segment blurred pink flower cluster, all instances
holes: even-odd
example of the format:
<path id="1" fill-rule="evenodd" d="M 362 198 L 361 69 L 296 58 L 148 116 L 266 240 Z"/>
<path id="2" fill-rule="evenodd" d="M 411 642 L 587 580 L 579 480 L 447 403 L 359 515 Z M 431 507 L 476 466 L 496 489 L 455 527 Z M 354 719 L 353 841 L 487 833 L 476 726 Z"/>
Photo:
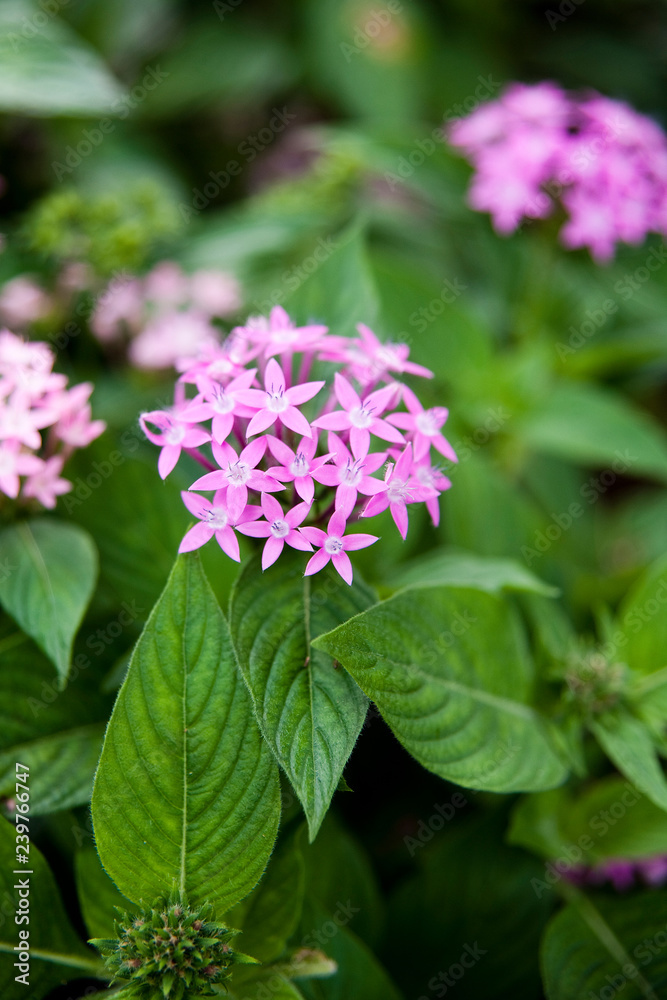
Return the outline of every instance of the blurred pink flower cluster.
<path id="1" fill-rule="evenodd" d="M 448 141 L 467 156 L 476 169 L 468 197 L 473 209 L 491 212 L 495 228 L 504 235 L 516 229 L 525 218 L 546 218 L 559 200 L 568 216 L 559 236 L 568 249 L 587 247 L 599 263 L 613 258 L 616 242 L 639 244 L 649 232 L 667 233 L 667 138 L 659 126 L 623 103 L 594 93 L 584 96 L 572 95 L 551 82 L 532 85 L 511 84 L 497 100 L 488 102 L 449 127 Z"/>
<path id="2" fill-rule="evenodd" d="M 83 383 L 67 389 L 67 376 L 53 372 L 54 355 L 45 343 L 24 341 L 6 329 L 0 332 L 0 492 L 21 502 L 34 500 L 45 507 L 54 508 L 58 496 L 69 491 L 72 485 L 61 476 L 64 464 L 74 449 L 86 446 L 104 431 L 103 421 L 92 420 L 89 400 L 93 387 L 90 383 Z"/>
<path id="3" fill-rule="evenodd" d="M 439 520 L 438 496 L 452 484 L 433 460 L 432 450 L 454 463 L 457 455 L 441 432 L 449 412 L 444 407 L 424 408 L 413 391 L 395 377 L 404 374 L 432 377 L 432 372 L 410 361 L 407 345 L 382 343 L 366 325 L 358 324 L 359 338 L 331 335 L 325 325 L 296 326 L 281 306 L 275 306 L 269 318 L 255 317 L 233 330 L 224 344 L 205 344 L 196 360 L 181 360 L 173 408 L 142 414 L 140 423 L 150 441 L 162 448 L 157 466 L 163 479 L 174 469 L 183 451 L 196 459 L 208 471 L 182 493 L 184 504 L 199 522 L 186 533 L 179 551 L 192 551 L 214 537 L 230 558 L 240 560 L 237 533 L 265 539 L 262 561 L 264 570 L 276 561 L 286 545 L 313 553 L 305 569 L 306 576 L 321 570 L 329 561 L 348 584 L 354 575 L 348 552 L 373 544 L 377 536 L 346 531 L 350 520 L 372 517 L 388 508 L 403 539 L 407 536 L 409 504 L 424 502 L 435 525 Z M 332 385 L 320 376 L 333 372 Z M 205 499 L 200 493 L 212 492 L 212 499 Z"/>
<path id="4" fill-rule="evenodd" d="M 580 866 L 566 874 L 569 880 L 580 885 L 601 885 L 610 882 L 617 891 L 625 891 L 634 887 L 639 883 L 653 887 L 661 886 L 667 883 L 667 855 L 656 855 L 651 857 L 636 859 L 624 859 L 620 858 L 608 859 L 591 867 Z"/>
<path id="5" fill-rule="evenodd" d="M 139 368 L 158 369 L 173 367 L 177 359 L 196 356 L 201 349 L 214 347 L 220 340 L 220 331 L 213 321 L 234 314 L 241 305 L 240 287 L 235 278 L 221 271 L 201 270 L 187 276 L 175 262 L 163 261 L 142 278 L 128 278 L 113 281 L 98 300 L 91 322 L 92 331 L 102 343 L 129 342 L 128 355 L 131 362 Z"/>

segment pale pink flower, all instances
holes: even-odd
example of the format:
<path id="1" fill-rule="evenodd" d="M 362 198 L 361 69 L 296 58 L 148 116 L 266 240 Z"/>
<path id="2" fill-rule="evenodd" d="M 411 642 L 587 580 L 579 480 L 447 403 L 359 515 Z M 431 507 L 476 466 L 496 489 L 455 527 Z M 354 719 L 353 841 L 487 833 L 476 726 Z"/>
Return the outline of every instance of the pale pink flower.
<path id="1" fill-rule="evenodd" d="M 304 576 L 309 576 L 323 569 L 330 560 L 335 569 L 346 583 L 351 584 L 353 579 L 353 571 L 348 552 L 369 546 L 378 540 L 377 536 L 362 533 L 345 535 L 346 519 L 342 511 L 338 510 L 331 517 L 326 531 L 316 527 L 301 527 L 301 533 L 310 542 L 320 548 L 309 561 L 304 572 Z"/>
<path id="2" fill-rule="evenodd" d="M 0 490 L 8 496 L 15 499 L 18 495 L 20 488 L 20 476 L 38 473 L 43 464 L 42 460 L 30 452 L 23 452 L 19 443 L 15 440 L 0 441 Z"/>
<path id="3" fill-rule="evenodd" d="M 314 485 L 313 476 L 331 457 L 330 452 L 315 458 L 318 445 L 318 435 L 314 434 L 312 438 L 303 437 L 295 451 L 273 435 L 267 435 L 269 448 L 273 456 L 283 465 L 269 467 L 268 473 L 276 479 L 283 483 L 293 482 L 297 493 L 307 504 L 312 504 L 314 496 Z"/>
<path id="4" fill-rule="evenodd" d="M 399 387 L 394 383 L 370 393 L 362 400 L 349 381 L 341 373 L 336 373 L 334 383 L 336 396 L 343 409 L 328 413 L 313 421 L 313 426 L 337 431 L 349 431 L 351 450 L 356 459 L 363 458 L 369 451 L 371 434 L 394 443 L 404 443 L 404 437 L 397 429 L 380 416 L 396 399 Z"/>
<path id="5" fill-rule="evenodd" d="M 372 497 L 360 516 L 365 517 L 374 516 L 389 508 L 393 519 L 403 539 L 407 538 L 408 522 L 407 504 L 424 501 L 438 496 L 435 489 L 423 485 L 412 475 L 413 463 L 412 447 L 409 443 L 395 464 L 389 463 L 385 477 L 384 490 Z"/>
<path id="6" fill-rule="evenodd" d="M 200 522 L 187 531 L 179 547 L 179 553 L 189 552 L 201 547 L 214 536 L 221 548 L 229 557 L 238 562 L 240 558 L 239 543 L 233 530 L 241 524 L 261 516 L 261 508 L 249 506 L 233 514 L 227 506 L 227 499 L 224 491 L 216 491 L 212 502 L 194 493 L 182 491 L 181 496 L 186 507 Z"/>
<path id="7" fill-rule="evenodd" d="M 386 461 L 386 453 L 376 453 L 368 454 L 359 459 L 355 459 L 341 439 L 331 431 L 328 437 L 328 447 L 334 458 L 334 464 L 326 464 L 313 472 L 313 477 L 317 482 L 336 488 L 335 508 L 342 511 L 346 518 L 350 516 L 356 504 L 359 493 L 367 497 L 384 491 L 386 487 L 383 481 L 372 476 Z"/>
<path id="8" fill-rule="evenodd" d="M 283 485 L 269 475 L 257 469 L 266 449 L 267 443 L 266 438 L 259 438 L 249 444 L 239 454 L 226 442 L 221 445 L 213 443 L 213 453 L 221 468 L 207 473 L 191 485 L 190 490 L 211 490 L 226 491 L 228 509 L 233 517 L 238 517 L 248 502 L 248 489 L 264 492 L 275 492 L 284 489 Z"/>
<path id="9" fill-rule="evenodd" d="M 212 419 L 212 434 L 214 442 L 221 443 L 228 437 L 234 425 L 234 419 L 240 416 L 252 417 L 254 412 L 252 408 L 244 406 L 239 400 L 240 392 L 250 387 L 255 380 L 256 368 L 243 371 L 225 386 L 202 375 L 198 381 L 201 388 L 200 394 L 183 409 L 183 416 L 196 423 Z"/>
<path id="10" fill-rule="evenodd" d="M 238 398 L 241 402 L 252 407 L 255 411 L 246 432 L 249 437 L 264 431 L 277 422 L 304 436 L 311 436 L 311 429 L 309 423 L 297 407 L 314 397 L 326 383 L 322 381 L 314 381 L 287 388 L 285 376 L 281 367 L 275 359 L 271 358 L 267 363 L 264 378 L 264 390 L 249 389 L 239 393 Z"/>
<path id="11" fill-rule="evenodd" d="M 261 506 L 265 520 L 239 525 L 239 531 L 248 536 L 267 539 L 263 550 L 262 561 L 262 569 L 266 570 L 279 558 L 285 544 L 303 551 L 312 551 L 311 543 L 297 530 L 310 512 L 310 503 L 301 503 L 285 513 L 277 500 L 269 494 L 263 493 L 261 497 Z"/>
<path id="12" fill-rule="evenodd" d="M 191 276 L 189 284 L 190 297 L 199 309 L 211 316 L 225 317 L 235 312 L 241 307 L 241 291 L 238 281 L 231 275 L 220 271 L 210 270 L 201 270 L 196 272 Z"/>
<path id="13" fill-rule="evenodd" d="M 41 505 L 50 509 L 56 507 L 57 497 L 68 492 L 72 489 L 72 484 L 60 476 L 64 463 L 61 454 L 46 459 L 41 465 L 40 469 L 28 475 L 23 487 L 23 497 L 36 498 Z"/>
<path id="14" fill-rule="evenodd" d="M 158 461 L 158 470 L 162 479 L 166 478 L 176 465 L 183 449 L 197 448 L 210 440 L 210 433 L 196 426 L 176 412 L 170 413 L 163 411 L 151 411 L 140 416 L 140 424 L 144 433 L 152 443 L 156 444 L 162 448 Z M 158 430 L 157 432 L 150 429 L 149 424 L 153 424 Z"/>
<path id="15" fill-rule="evenodd" d="M 15 328 L 23 328 L 48 315 L 52 306 L 50 297 L 33 279 L 26 275 L 20 275 L 5 283 L 0 292 L 0 320 Z"/>
<path id="16" fill-rule="evenodd" d="M 395 413 L 388 417 L 390 423 L 406 431 L 412 432 L 412 439 L 414 456 L 417 461 L 430 452 L 430 447 L 434 446 L 440 453 L 451 461 L 457 463 L 458 459 L 452 447 L 442 434 L 441 429 L 448 417 L 448 410 L 443 407 L 436 407 L 425 410 L 413 391 L 404 385 L 403 390 L 403 400 L 408 408 L 409 413 Z"/>

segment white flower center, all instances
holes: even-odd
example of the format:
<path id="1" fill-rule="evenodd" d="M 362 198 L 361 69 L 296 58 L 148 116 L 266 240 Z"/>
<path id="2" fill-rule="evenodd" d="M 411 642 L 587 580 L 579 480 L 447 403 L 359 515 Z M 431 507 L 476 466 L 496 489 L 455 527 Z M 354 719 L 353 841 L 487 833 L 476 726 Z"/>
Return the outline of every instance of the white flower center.
<path id="1" fill-rule="evenodd" d="M 368 429 L 373 422 L 374 418 L 372 414 L 372 409 L 368 410 L 363 405 L 359 407 L 356 407 L 349 412 L 350 423 L 356 428 L 363 429 Z"/>
<path id="2" fill-rule="evenodd" d="M 306 475 L 309 470 L 309 461 L 303 453 L 298 452 L 290 465 L 290 472 L 296 477 L 301 477 Z"/>
<path id="3" fill-rule="evenodd" d="M 226 477 L 230 485 L 244 485 L 250 477 L 251 473 L 250 467 L 245 463 L 239 461 L 229 464 Z"/>
<path id="4" fill-rule="evenodd" d="M 417 468 L 416 473 L 419 482 L 426 486 L 431 487 L 435 487 L 436 471 L 428 466 L 421 466 Z"/>
<path id="5" fill-rule="evenodd" d="M 391 503 L 400 502 L 406 502 L 410 495 L 410 488 L 407 483 L 407 481 L 396 480 L 392 481 L 387 490 L 387 494 Z"/>
<path id="6" fill-rule="evenodd" d="M 343 542 L 339 537 L 333 536 L 329 536 L 325 542 L 324 547 L 325 552 L 330 555 L 335 555 L 341 552 L 344 547 Z"/>
<path id="7" fill-rule="evenodd" d="M 375 359 L 377 363 L 387 368 L 390 368 L 400 366 L 400 357 L 397 349 L 394 345 L 386 344 L 376 350 L 375 355 Z"/>
<path id="8" fill-rule="evenodd" d="M 180 444 L 183 440 L 187 431 L 184 426 L 180 424 L 172 424 L 165 430 L 165 440 L 170 445 Z"/>
<path id="9" fill-rule="evenodd" d="M 229 523 L 229 516 L 224 509 L 217 507 L 212 507 L 207 513 L 206 520 L 207 524 L 216 531 L 224 529 Z"/>
<path id="10" fill-rule="evenodd" d="M 438 416 L 434 410 L 427 410 L 417 415 L 415 422 L 416 427 L 419 432 L 427 437 L 431 437 L 437 435 L 439 431 L 439 425 Z"/>
<path id="11" fill-rule="evenodd" d="M 234 401 L 231 395 L 225 392 L 223 388 L 215 390 L 213 399 L 211 404 L 216 413 L 221 414 L 226 414 L 232 412 L 234 408 Z"/>
<path id="12" fill-rule="evenodd" d="M 273 536 L 279 539 L 285 538 L 289 534 L 290 530 L 288 523 L 285 520 L 277 519 L 271 523 L 270 529 Z"/>
<path id="13" fill-rule="evenodd" d="M 346 465 L 339 468 L 339 477 L 340 483 L 354 487 L 358 485 L 362 478 L 362 472 L 358 463 L 353 463 L 348 459 Z"/>
<path id="14" fill-rule="evenodd" d="M 281 389 L 276 392 L 267 392 L 268 401 L 267 402 L 267 408 L 272 412 L 279 413 L 284 411 L 289 405 L 288 401 L 284 393 L 284 390 Z"/>

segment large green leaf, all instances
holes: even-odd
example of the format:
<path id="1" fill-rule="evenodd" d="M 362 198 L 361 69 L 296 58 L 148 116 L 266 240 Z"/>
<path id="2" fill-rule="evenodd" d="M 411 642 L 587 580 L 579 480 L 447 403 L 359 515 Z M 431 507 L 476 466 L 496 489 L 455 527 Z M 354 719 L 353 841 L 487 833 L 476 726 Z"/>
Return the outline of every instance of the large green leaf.
<path id="1" fill-rule="evenodd" d="M 295 838 L 290 838 L 287 842 L 280 845 L 272 857 L 264 877 L 252 893 L 230 911 L 226 918 L 228 925 L 239 929 L 243 932 L 238 944 L 241 950 L 266 964 L 272 962 L 280 956 L 300 920 L 303 903 L 305 886 L 303 857 L 295 842 Z"/>
<path id="2" fill-rule="evenodd" d="M 100 720 L 109 716 L 104 700 L 99 694 L 97 681 L 89 658 L 83 654 L 76 654 L 67 684 L 61 678 L 54 675 L 52 664 L 26 635 L 18 630 L 8 617 L 0 621 L 0 751 L 72 728 L 87 725 L 92 720 Z"/>
<path id="3" fill-rule="evenodd" d="M 3 902 L 0 918 L 0 989 L 4 1000 L 24 1000 L 28 997 L 42 998 L 57 985 L 73 979 L 91 975 L 105 979 L 101 965 L 92 951 L 86 948 L 75 933 L 64 910 L 54 878 L 43 856 L 34 844 L 30 844 L 30 865 L 25 866 L 30 874 L 13 874 L 16 867 L 16 829 L 0 817 L 0 891 Z M 24 982 L 16 982 L 15 977 L 26 971 L 13 966 L 19 960 L 15 948 L 19 943 L 20 930 L 29 931 L 30 956 L 29 969 L 29 990 Z M 29 922 L 15 923 L 14 915 L 19 906 L 18 883 L 29 882 L 29 913 Z"/>
<path id="4" fill-rule="evenodd" d="M 583 1000 L 592 997 L 611 997 L 622 996 L 624 1000 L 661 1000 L 667 989 L 667 951 L 664 946 L 667 917 L 667 891 L 654 892 L 620 898 L 599 895 L 589 899 L 576 894 L 574 902 L 561 911 L 548 926 L 542 945 L 542 969 L 548 1000 Z"/>
<path id="5" fill-rule="evenodd" d="M 465 588 L 431 587 L 401 592 L 315 641 L 314 645 L 332 654 L 342 663 L 377 706 L 399 740 L 422 765 L 446 779 L 468 787 L 503 792 L 546 789 L 562 783 L 567 773 L 552 746 L 545 720 L 531 707 L 532 667 L 518 618 L 505 599 Z"/>
<path id="6" fill-rule="evenodd" d="M 373 593 L 359 581 L 348 587 L 330 567 L 313 578 L 303 578 L 303 557 L 285 555 L 277 564 L 262 574 L 258 558 L 245 565 L 233 590 L 230 609 L 230 626 L 240 668 L 247 683 L 262 732 L 294 787 L 307 815 L 311 838 L 316 835 L 364 721 L 368 702 L 351 677 L 334 665 L 330 656 L 311 647 L 310 641 L 373 604 Z"/>
<path id="7" fill-rule="evenodd" d="M 33 4 L 24 0 L 5 0 L 0 7 L 0 56 L 3 71 L 0 80 L 0 109 L 24 114 L 81 116 L 117 114 L 123 106 L 119 100 L 123 91 L 94 50 L 76 36 L 56 14 L 43 4 Z"/>
<path id="8" fill-rule="evenodd" d="M 335 238 L 327 237 L 314 249 L 313 262 L 304 261 L 305 273 L 309 275 L 285 301 L 285 307 L 294 319 L 304 322 L 315 320 L 327 323 L 333 335 L 357 335 L 356 324 L 363 323 L 372 326 L 378 315 L 378 299 L 365 249 L 362 233 L 356 228 Z"/>
<path id="9" fill-rule="evenodd" d="M 31 814 L 38 815 L 70 808 L 87 803 L 90 799 L 94 775 L 100 752 L 104 730 L 102 722 L 87 726 L 68 730 L 17 746 L 0 754 L 0 795 L 10 795 L 14 785 L 15 762 L 19 761 L 31 769 Z"/>
<path id="10" fill-rule="evenodd" d="M 616 657 L 624 661 L 633 669 L 645 674 L 651 674 L 667 666 L 667 557 L 663 557 L 652 564 L 627 595 L 619 610 L 617 620 L 618 630 L 612 637 L 616 644 Z"/>
<path id="11" fill-rule="evenodd" d="M 114 922 L 117 917 L 116 908 L 126 911 L 132 911 L 133 907 L 129 900 L 121 894 L 103 868 L 96 850 L 91 843 L 77 850 L 74 858 L 77 893 L 84 922 L 90 938 L 113 939 L 116 935 Z"/>
<path id="12" fill-rule="evenodd" d="M 519 563 L 509 559 L 490 558 L 467 552 L 445 551 L 438 550 L 409 562 L 400 567 L 395 578 L 396 585 L 403 587 L 409 586 L 444 585 L 470 587 L 496 593 L 506 590 L 525 591 L 552 597 L 558 594 L 557 589 L 544 582 Z"/>
<path id="13" fill-rule="evenodd" d="M 227 626 L 196 555 L 180 557 L 137 645 L 108 727 L 93 794 L 93 817 L 97 846 L 105 868 L 128 899 L 148 904 L 174 889 L 186 894 L 194 905 L 208 901 L 221 913 L 233 906 L 257 884 L 272 850 L 280 818 L 278 770 L 258 731 L 247 692 L 237 671 Z"/>
<path id="14" fill-rule="evenodd" d="M 522 420 L 517 432 L 521 440 L 533 448 L 583 464 L 606 466 L 616 475 L 650 475 L 667 482 L 667 437 L 662 429 L 640 410 L 635 408 L 622 397 L 594 386 L 562 380 L 544 400 L 542 404 Z"/>
<path id="15" fill-rule="evenodd" d="M 667 781 L 663 772 L 648 729 L 641 721 L 626 711 L 619 711 L 615 713 L 609 713 L 589 722 L 589 727 L 605 752 L 622 773 L 641 791 L 645 793 L 656 805 L 667 810 Z"/>
<path id="16" fill-rule="evenodd" d="M 54 663 L 61 677 L 66 677 L 69 671 L 73 640 L 93 591 L 97 575 L 97 554 L 92 540 L 82 529 L 53 519 L 39 518 L 19 522 L 0 533 L 0 547 L 8 572 L 0 576 L 0 602 L 26 633 L 32 637 Z"/>

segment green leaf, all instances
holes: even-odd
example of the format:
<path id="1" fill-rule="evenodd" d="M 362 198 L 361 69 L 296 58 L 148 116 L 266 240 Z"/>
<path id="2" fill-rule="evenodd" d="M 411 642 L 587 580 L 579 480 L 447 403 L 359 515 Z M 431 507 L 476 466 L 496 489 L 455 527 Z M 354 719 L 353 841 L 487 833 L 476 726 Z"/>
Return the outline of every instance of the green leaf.
<path id="1" fill-rule="evenodd" d="M 94 845 L 86 845 L 77 851 L 74 859 L 77 894 L 86 928 L 91 938 L 101 938 L 112 939 L 117 936 L 114 925 L 115 915 L 114 907 L 131 912 L 133 908 L 131 902 L 121 894 L 103 868 Z"/>
<path id="2" fill-rule="evenodd" d="M 667 951 L 656 943 L 664 937 L 667 920 L 667 891 L 654 892 L 616 898 L 599 894 L 588 899 L 577 893 L 574 897 L 575 901 L 562 910 L 549 924 L 543 940 L 541 956 L 543 975 L 548 1000 L 583 1000 L 590 997 L 622 996 L 624 1000 L 659 1000 L 667 989 Z"/>
<path id="3" fill-rule="evenodd" d="M 651 674 L 667 666 L 667 555 L 654 562 L 630 591 L 620 607 L 617 618 L 618 631 L 612 638 L 615 644 L 617 657 L 642 674 Z"/>
<path id="4" fill-rule="evenodd" d="M 316 835 L 364 721 L 368 702 L 350 676 L 334 666 L 331 657 L 311 647 L 310 640 L 368 607 L 374 600 L 371 590 L 357 581 L 350 588 L 330 567 L 313 579 L 303 577 L 303 556 L 282 557 L 279 563 L 262 574 L 258 558 L 244 566 L 231 595 L 230 626 L 240 668 L 248 687 L 262 732 L 294 787 L 308 819 L 311 840 Z"/>
<path id="5" fill-rule="evenodd" d="M 240 942 L 241 949 L 266 964 L 278 958 L 283 951 L 301 916 L 305 886 L 303 858 L 294 841 L 292 837 L 288 842 L 279 846 L 272 857 L 264 877 L 254 891 L 226 915 L 227 924 L 244 932 Z"/>
<path id="6" fill-rule="evenodd" d="M 101 964 L 92 951 L 86 948 L 75 933 L 64 910 L 54 878 L 43 856 L 34 844 L 30 844 L 30 865 L 24 866 L 32 873 L 15 875 L 16 861 L 16 832 L 14 826 L 0 817 L 0 893 L 3 899 L 2 916 L 0 923 L 0 990 L 4 1000 L 25 1000 L 26 996 L 44 997 L 51 989 L 72 979 L 92 976 L 105 979 Z M 14 968 L 13 963 L 19 960 L 14 949 L 20 940 L 19 935 L 20 930 L 28 930 L 30 947 L 29 990 L 23 982 L 16 983 L 15 976 L 26 970 Z M 29 881 L 30 923 L 16 924 L 13 913 L 19 908 L 18 881 Z"/>
<path id="7" fill-rule="evenodd" d="M 531 706 L 532 666 L 517 615 L 505 600 L 486 593 L 461 588 L 433 587 L 407 590 L 378 605 L 317 640 L 314 645 L 336 656 L 375 704 L 401 743 L 423 766 L 446 779 L 468 787 L 499 792 L 546 789 L 562 783 L 567 771 L 553 749 L 546 722 Z"/>
<path id="8" fill-rule="evenodd" d="M 568 787 L 523 797 L 514 809 L 508 838 L 510 842 L 524 847 L 547 859 L 564 859 L 575 865 L 580 862 L 591 864 L 608 859 L 632 859 L 667 854 L 667 815 L 621 776 L 613 775 L 582 789 L 576 796 Z"/>
<path id="9" fill-rule="evenodd" d="M 307 1000 L 401 1000 L 401 995 L 376 957 L 364 943 L 342 923 L 335 924 L 325 909 L 311 901 L 306 904 L 301 925 L 302 939 L 305 947 L 313 947 L 309 939 L 325 939 L 326 943 L 322 946 L 328 956 L 336 962 L 339 971 L 328 977 L 298 981 L 299 988 Z M 335 933 L 329 933 L 330 925 L 336 928 Z"/>
<path id="10" fill-rule="evenodd" d="M 303 1000 L 303 995 L 296 986 L 281 974 L 270 969 L 257 969 L 250 966 L 236 967 L 232 974 L 232 990 L 230 994 L 232 1000 L 265 1000 L 269 997 L 273 1000 Z"/>
<path id="11" fill-rule="evenodd" d="M 649 732 L 641 721 L 625 710 L 613 714 L 609 713 L 589 721 L 588 725 L 602 748 L 616 766 L 636 787 L 650 798 L 660 808 L 667 810 L 667 783 Z"/>
<path id="12" fill-rule="evenodd" d="M 8 617 L 0 622 L 0 751 L 4 751 L 16 745 L 28 743 L 73 727 L 83 726 L 94 720 L 107 718 L 109 713 L 98 691 L 98 684 L 89 658 L 76 656 L 67 682 L 54 674 L 52 665 L 31 640 L 16 628 Z"/>
<path id="13" fill-rule="evenodd" d="M 526 591 L 549 597 L 557 596 L 558 590 L 541 580 L 519 563 L 509 559 L 494 559 L 466 552 L 442 551 L 438 550 L 401 565 L 394 582 L 399 587 L 437 585 L 469 587 L 495 593 L 505 590 Z"/>
<path id="14" fill-rule="evenodd" d="M 30 767 L 30 815 L 42 815 L 84 804 L 90 801 L 94 775 L 100 753 L 104 731 L 103 723 L 96 723 L 91 725 L 65 731 L 13 747 L 0 755 L 0 795 L 11 796 L 14 786 L 16 760 Z"/>
<path id="15" fill-rule="evenodd" d="M 306 879 L 308 895 L 333 914 L 341 904 L 355 909 L 350 921 L 351 930 L 372 948 L 378 943 L 383 923 L 383 906 L 380 892 L 375 880 L 370 859 L 362 848 L 331 811 L 327 816 L 316 840 L 305 849 Z"/>
<path id="16" fill-rule="evenodd" d="M 608 466 L 615 474 L 643 475 L 653 476 L 663 482 L 667 481 L 667 435 L 647 414 L 636 408 L 621 396 L 591 385 L 562 380 L 535 410 L 521 422 L 516 432 L 523 442 L 533 448 L 583 464 Z"/>
<path id="17" fill-rule="evenodd" d="M 0 547 L 9 572 L 0 576 L 0 602 L 25 632 L 33 638 L 54 663 L 61 677 L 66 677 L 69 670 L 74 637 L 92 595 L 97 575 L 97 554 L 91 538 L 82 529 L 53 519 L 39 518 L 20 522 L 0 532 Z"/>
<path id="18" fill-rule="evenodd" d="M 237 672 L 228 629 L 196 556 L 180 557 L 138 643 L 110 721 L 95 782 L 92 807 L 96 840 L 102 863 L 119 888 L 131 901 L 150 903 L 174 889 L 186 894 L 193 906 L 210 901 L 221 914 L 245 896 L 259 880 L 273 848 L 280 814 L 278 771 L 258 731 L 247 692 Z"/>
<path id="19" fill-rule="evenodd" d="M 113 115 L 123 108 L 119 101 L 115 109 L 111 106 L 122 96 L 122 90 L 99 56 L 64 24 L 62 19 L 45 10 L 42 6 L 21 0 L 6 0 L 0 7 L 0 55 L 3 71 L 0 81 L 0 110 L 43 116 L 48 115 L 88 116 L 96 114 Z"/>
<path id="20" fill-rule="evenodd" d="M 301 322 L 324 321 L 334 335 L 357 336 L 356 325 L 362 323 L 372 326 L 377 317 L 379 304 L 362 234 L 358 226 L 334 238 L 328 237 L 320 244 L 325 248 L 320 251 L 324 261 L 285 301 L 285 308 L 295 320 Z"/>

